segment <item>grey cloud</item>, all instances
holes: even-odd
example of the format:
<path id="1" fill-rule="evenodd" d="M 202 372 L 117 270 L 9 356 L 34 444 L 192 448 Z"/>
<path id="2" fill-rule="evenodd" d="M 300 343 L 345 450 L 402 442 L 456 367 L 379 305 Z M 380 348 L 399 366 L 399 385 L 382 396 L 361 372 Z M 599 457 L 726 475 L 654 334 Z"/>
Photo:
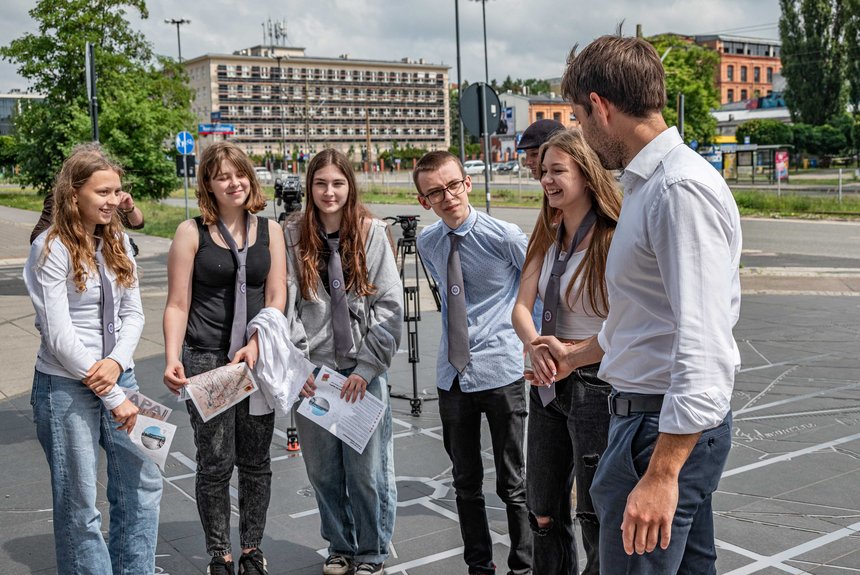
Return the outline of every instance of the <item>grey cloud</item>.
<path id="1" fill-rule="evenodd" d="M 290 44 L 305 47 L 309 55 L 332 56 L 347 53 L 356 58 L 386 59 L 419 58 L 451 66 L 451 80 L 456 80 L 456 54 L 454 34 L 454 0 L 305 0 L 240 2 L 236 0 L 189 0 L 178 7 L 172 0 L 152 0 L 148 3 L 150 18 L 145 21 L 136 20 L 133 24 L 149 38 L 157 53 L 176 57 L 176 29 L 162 22 L 166 18 L 186 18 L 193 21 L 181 30 L 183 58 L 190 58 L 209 52 L 227 53 L 263 42 L 261 23 L 269 16 L 274 20 L 287 19 Z M 558 77 L 570 47 L 576 43 L 584 45 L 599 35 L 613 32 L 619 21 L 624 20 L 624 33 L 632 34 L 639 22 L 647 35 L 665 32 L 696 34 L 732 30 L 752 36 L 777 37 L 778 0 L 675 0 L 659 4 L 630 0 L 603 1 L 535 0 L 489 0 L 486 5 L 490 78 Z M 484 77 L 483 42 L 480 1 L 460 0 L 461 38 L 463 77 L 473 82 Z M 0 5 L 0 43 L 5 44 L 35 27 L 27 12 L 34 4 L 33 0 L 8 0 Z M 0 91 L 25 85 L 12 66 L 0 62 Z M 771 27 L 745 31 L 738 28 L 767 23 Z"/>

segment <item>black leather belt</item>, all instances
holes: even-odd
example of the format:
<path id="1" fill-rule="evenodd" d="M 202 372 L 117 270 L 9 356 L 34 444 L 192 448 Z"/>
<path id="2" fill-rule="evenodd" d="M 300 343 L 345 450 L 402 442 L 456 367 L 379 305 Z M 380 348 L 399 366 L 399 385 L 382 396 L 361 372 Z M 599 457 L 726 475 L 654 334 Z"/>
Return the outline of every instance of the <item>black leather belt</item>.
<path id="1" fill-rule="evenodd" d="M 661 412 L 664 395 L 650 395 L 627 397 L 623 397 L 616 394 L 611 394 L 608 399 L 609 409 L 610 414 L 618 416 L 628 416 L 632 414 L 650 412 Z"/>

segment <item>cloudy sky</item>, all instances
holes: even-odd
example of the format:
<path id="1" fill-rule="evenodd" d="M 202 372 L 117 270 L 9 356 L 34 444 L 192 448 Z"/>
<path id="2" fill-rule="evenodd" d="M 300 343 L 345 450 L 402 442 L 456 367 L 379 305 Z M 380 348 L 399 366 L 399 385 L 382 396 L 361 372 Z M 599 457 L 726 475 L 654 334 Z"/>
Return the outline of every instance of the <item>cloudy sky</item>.
<path id="1" fill-rule="evenodd" d="M 305 47 L 308 55 L 334 57 L 348 52 L 352 58 L 399 59 L 406 57 L 450 65 L 450 80 L 456 81 L 455 0 L 213 0 L 186 0 L 180 8 L 174 0 L 149 0 L 149 18 L 143 21 L 135 11 L 129 15 L 133 25 L 144 33 L 158 53 L 176 57 L 176 28 L 164 23 L 164 19 L 190 19 L 193 23 L 182 27 L 182 52 L 186 60 L 209 52 L 228 53 L 263 42 L 262 23 L 269 18 L 287 21 L 289 45 Z M 668 0 L 658 3 L 626 0 L 486 0 L 489 78 L 546 78 L 560 75 L 567 52 L 574 43 L 583 45 L 599 35 L 612 32 L 623 19 L 625 34 L 634 34 L 636 24 L 642 24 L 645 35 L 667 32 L 690 34 L 721 33 L 778 38 L 779 0 Z M 473 82 L 484 78 L 481 1 L 459 0 L 462 69 L 463 78 Z M 3 0 L 0 4 L 0 44 L 4 44 L 37 27 L 27 12 L 36 5 L 36 0 Z M 8 62 L 0 62 L 0 92 L 28 86 Z"/>

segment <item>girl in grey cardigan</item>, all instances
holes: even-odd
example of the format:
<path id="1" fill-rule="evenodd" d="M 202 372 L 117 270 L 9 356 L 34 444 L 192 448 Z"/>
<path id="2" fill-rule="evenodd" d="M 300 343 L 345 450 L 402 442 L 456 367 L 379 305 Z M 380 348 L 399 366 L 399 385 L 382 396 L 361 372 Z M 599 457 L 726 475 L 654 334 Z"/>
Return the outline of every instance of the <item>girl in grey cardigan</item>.
<path id="1" fill-rule="evenodd" d="M 392 419 L 389 402 L 386 373 L 399 344 L 402 321 L 402 287 L 385 223 L 373 218 L 359 200 L 354 174 L 347 158 L 336 150 L 326 149 L 314 157 L 308 167 L 305 211 L 286 224 L 288 279 L 287 313 L 292 341 L 316 366 L 328 366 L 349 377 L 340 396 L 346 401 L 360 401 L 370 392 L 386 405 L 384 416 L 361 455 L 326 430 L 301 416 L 296 419 L 308 474 L 315 491 L 321 519 L 321 536 L 329 542 L 329 555 L 323 567 L 324 575 L 344 575 L 354 569 L 356 575 L 381 575 L 394 527 L 396 496 L 393 465 Z M 312 397 L 315 387 L 313 373 L 305 384 L 302 395 Z"/>

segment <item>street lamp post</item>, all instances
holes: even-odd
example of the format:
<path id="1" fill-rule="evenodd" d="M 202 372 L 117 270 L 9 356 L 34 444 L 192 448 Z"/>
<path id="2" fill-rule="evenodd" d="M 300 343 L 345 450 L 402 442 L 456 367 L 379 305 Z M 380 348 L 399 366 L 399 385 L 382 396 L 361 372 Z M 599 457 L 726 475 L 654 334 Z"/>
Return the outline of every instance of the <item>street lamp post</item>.
<path id="1" fill-rule="evenodd" d="M 482 134 L 484 142 L 486 204 L 486 210 L 489 215 L 490 211 L 490 190 L 489 185 L 492 172 L 492 160 L 490 140 L 491 134 L 495 132 L 495 127 L 488 126 L 484 126 L 484 133 Z M 483 33 L 484 47 L 485 73 L 485 82 L 481 89 L 480 97 L 481 101 L 480 113 L 482 118 L 486 118 L 486 101 L 487 99 L 486 90 L 489 85 L 488 62 L 487 36 L 486 17 L 486 4 L 488 0 L 474 0 L 481 2 L 482 8 Z"/>
<path id="2" fill-rule="evenodd" d="M 183 160 L 184 184 L 185 214 L 186 219 L 190 218 L 189 213 L 188 182 L 188 170 L 187 155 L 183 153 L 182 156 Z M 189 24 L 192 22 L 187 19 L 165 19 L 164 22 L 176 26 L 177 34 L 178 56 L 178 61 L 181 66 L 182 61 L 181 50 L 180 25 Z"/>
<path id="3" fill-rule="evenodd" d="M 189 24 L 192 22 L 187 19 L 165 19 L 164 22 L 168 24 L 175 25 L 177 32 L 178 56 L 178 61 L 181 65 L 182 60 L 181 49 L 180 26 L 184 24 Z"/>
<path id="4" fill-rule="evenodd" d="M 459 21 L 459 0 L 455 0 L 455 22 L 457 70 L 458 110 L 461 104 L 462 87 L 461 70 L 460 44 Z M 457 118 L 459 131 L 459 154 L 461 162 L 465 162 L 464 124 L 458 112 Z"/>
<path id="5" fill-rule="evenodd" d="M 284 56 L 278 55 L 274 57 L 277 62 L 278 70 L 278 99 L 280 106 L 281 133 L 282 169 L 286 170 L 286 155 L 287 155 L 285 139 L 285 122 L 284 111 L 283 90 L 284 88 L 281 62 Z"/>

